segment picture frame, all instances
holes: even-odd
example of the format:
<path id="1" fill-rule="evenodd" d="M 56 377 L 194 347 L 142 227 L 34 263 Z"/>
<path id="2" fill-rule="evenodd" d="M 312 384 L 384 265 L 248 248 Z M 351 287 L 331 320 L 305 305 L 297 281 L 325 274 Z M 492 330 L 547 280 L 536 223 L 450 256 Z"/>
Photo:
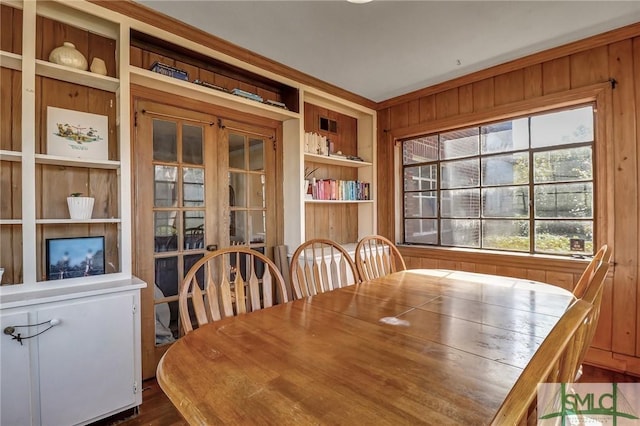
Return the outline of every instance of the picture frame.
<path id="1" fill-rule="evenodd" d="M 108 116 L 48 106 L 47 111 L 47 154 L 52 155 L 84 159 L 101 160 L 108 160 Z"/>
<path id="2" fill-rule="evenodd" d="M 55 280 L 82 277 L 94 275 L 100 275 L 105 273 L 105 240 L 104 236 L 90 236 L 88 237 L 56 238 L 46 239 L 46 280 Z"/>

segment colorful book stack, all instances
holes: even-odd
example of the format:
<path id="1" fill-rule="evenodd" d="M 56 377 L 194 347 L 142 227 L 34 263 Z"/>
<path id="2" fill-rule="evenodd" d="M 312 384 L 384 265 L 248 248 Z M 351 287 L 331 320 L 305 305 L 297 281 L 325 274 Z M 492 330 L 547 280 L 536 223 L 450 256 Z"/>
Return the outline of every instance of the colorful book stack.
<path id="1" fill-rule="evenodd" d="M 332 200 L 351 201 L 370 200 L 370 184 L 366 182 L 356 181 L 350 181 L 330 179 L 313 179 L 311 183 L 312 189 L 313 200 Z"/>

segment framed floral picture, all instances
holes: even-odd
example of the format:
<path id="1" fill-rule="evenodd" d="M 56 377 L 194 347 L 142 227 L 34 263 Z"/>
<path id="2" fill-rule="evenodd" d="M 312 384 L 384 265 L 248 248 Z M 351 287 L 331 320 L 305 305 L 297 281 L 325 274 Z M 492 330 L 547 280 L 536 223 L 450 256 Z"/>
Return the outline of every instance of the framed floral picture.
<path id="1" fill-rule="evenodd" d="M 47 154 L 52 155 L 95 160 L 108 160 L 108 116 L 101 115 L 54 107 L 48 106 L 47 111 Z"/>

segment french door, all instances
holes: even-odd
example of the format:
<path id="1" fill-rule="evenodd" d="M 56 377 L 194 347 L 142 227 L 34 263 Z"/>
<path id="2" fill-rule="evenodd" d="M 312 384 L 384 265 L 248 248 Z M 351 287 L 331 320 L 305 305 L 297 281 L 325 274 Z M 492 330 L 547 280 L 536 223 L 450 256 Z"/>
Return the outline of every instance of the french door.
<path id="1" fill-rule="evenodd" d="M 275 207 L 268 201 L 275 198 L 273 173 L 267 165 L 275 163 L 273 149 L 267 149 L 275 131 L 221 119 L 212 115 L 147 101 L 135 101 L 136 124 L 133 151 L 134 183 L 134 274 L 149 284 L 142 294 L 142 344 L 143 378 L 154 376 L 159 359 L 173 341 L 179 338 L 181 329 L 178 312 L 178 291 L 180 282 L 191 266 L 209 251 L 233 245 L 247 245 L 264 253 L 275 244 Z"/>

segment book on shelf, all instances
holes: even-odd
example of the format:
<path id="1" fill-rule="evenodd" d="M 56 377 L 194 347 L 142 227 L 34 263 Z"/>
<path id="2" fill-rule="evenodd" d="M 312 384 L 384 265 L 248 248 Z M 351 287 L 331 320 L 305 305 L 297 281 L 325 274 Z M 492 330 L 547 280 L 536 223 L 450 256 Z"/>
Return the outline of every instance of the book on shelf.
<path id="1" fill-rule="evenodd" d="M 339 180 L 333 179 L 314 179 L 311 184 L 312 192 L 312 197 L 314 200 L 337 201 L 361 201 L 370 199 L 370 185 L 368 182 Z"/>

